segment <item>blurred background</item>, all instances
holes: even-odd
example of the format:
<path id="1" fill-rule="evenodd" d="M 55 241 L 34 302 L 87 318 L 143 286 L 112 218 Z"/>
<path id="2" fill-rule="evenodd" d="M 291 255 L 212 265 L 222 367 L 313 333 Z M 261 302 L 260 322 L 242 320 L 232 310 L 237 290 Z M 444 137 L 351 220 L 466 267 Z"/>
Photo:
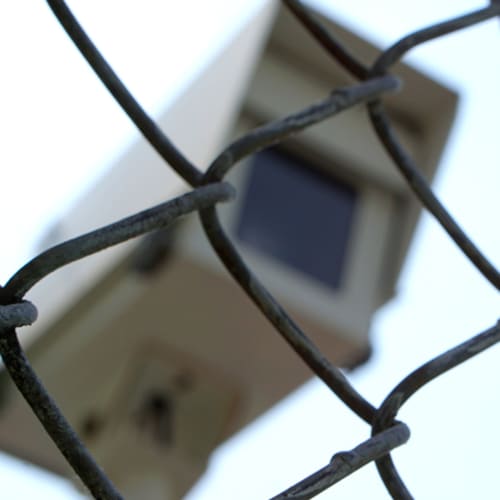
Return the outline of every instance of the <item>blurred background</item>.
<path id="1" fill-rule="evenodd" d="M 131 142 L 138 133 L 83 60 L 42 1 L 27 0 L 0 4 L 0 32 L 2 57 L 0 147 L 3 242 L 0 253 L 0 282 L 4 282 L 33 255 L 35 244 L 47 229 Z M 399 381 L 423 362 L 497 322 L 499 297 L 430 217 L 423 215 L 399 284 L 399 296 L 376 315 L 371 334 L 375 352 L 370 362 L 349 376 L 358 390 L 376 406 Z M 499 21 L 493 20 L 418 48 L 404 60 L 460 93 L 458 118 L 434 185 L 435 191 L 492 262 L 500 264 L 500 240 L 496 232 L 499 209 L 500 157 L 497 141 L 500 110 Z M 161 1 L 67 2 L 129 89 L 152 115 L 158 114 L 251 16 L 265 0 Z M 409 443 L 393 453 L 398 468 L 416 498 L 495 498 L 500 400 L 494 381 L 500 353 L 496 347 L 427 385 L 404 406 L 399 416 L 413 432 Z M 205 476 L 188 495 L 188 499 L 261 498 L 272 496 L 327 463 L 333 453 L 353 447 L 368 437 L 369 429 L 318 381 L 312 380 L 215 452 Z M 404 2 L 387 1 L 317 0 L 307 2 L 372 42 L 384 48 L 410 31 L 486 5 L 473 0 Z M 3 498 L 79 498 L 72 485 L 4 455 L 0 462 L 0 478 Z M 323 494 L 323 498 L 387 498 L 387 493 L 371 464 Z"/>

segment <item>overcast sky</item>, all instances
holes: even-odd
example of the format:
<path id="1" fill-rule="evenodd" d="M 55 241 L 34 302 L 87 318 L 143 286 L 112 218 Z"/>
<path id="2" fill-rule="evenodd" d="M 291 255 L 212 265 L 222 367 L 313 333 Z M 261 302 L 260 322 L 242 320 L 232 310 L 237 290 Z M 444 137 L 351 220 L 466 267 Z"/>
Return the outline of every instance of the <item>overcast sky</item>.
<path id="1" fill-rule="evenodd" d="M 2 60 L 0 138 L 2 233 L 0 256 L 0 279 L 2 283 L 31 255 L 35 241 L 137 133 L 100 84 L 57 25 L 43 1 L 1 2 L 0 7 L 0 33 Z M 351 378 L 355 385 L 375 405 L 408 373 L 433 356 L 495 323 L 500 309 L 498 295 L 457 250 L 435 222 L 423 216 L 400 280 L 398 297 L 377 314 L 371 331 L 376 353 L 371 361 Z M 498 230 L 500 171 L 498 140 L 500 109 L 500 25 L 497 19 L 418 49 L 407 60 L 460 92 L 461 100 L 457 121 L 434 187 L 451 211 L 494 263 L 500 264 L 500 240 Z M 393 454 L 397 465 L 415 498 L 492 498 L 497 496 L 500 398 L 497 383 L 500 349 L 494 348 L 425 388 L 407 403 L 399 416 L 413 430 L 410 443 Z M 79 18 L 141 103 L 152 113 L 158 113 L 217 48 L 222 46 L 262 1 L 236 0 L 145 1 L 141 2 L 70 2 Z M 233 498 L 266 498 L 327 463 L 333 453 L 354 447 L 368 436 L 369 429 L 318 383 L 312 381 L 215 453 L 206 476 L 189 496 L 190 500 Z M 411 30 L 486 5 L 473 0 L 403 2 L 399 1 L 315 0 L 319 5 L 372 41 L 385 46 Z M 70 498 L 72 489 L 4 460 L 0 464 L 0 480 L 3 498 Z M 387 493 L 371 465 L 324 494 L 324 499 L 387 498 Z"/>

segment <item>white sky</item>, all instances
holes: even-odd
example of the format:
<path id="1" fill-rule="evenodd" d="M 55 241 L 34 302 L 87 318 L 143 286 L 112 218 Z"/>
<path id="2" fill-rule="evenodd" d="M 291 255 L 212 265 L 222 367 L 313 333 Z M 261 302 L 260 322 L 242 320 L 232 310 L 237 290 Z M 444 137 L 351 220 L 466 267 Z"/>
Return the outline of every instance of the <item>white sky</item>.
<path id="1" fill-rule="evenodd" d="M 35 240 L 126 144 L 136 132 L 60 30 L 43 1 L 0 2 L 0 34 L 2 61 L 0 139 L 2 232 L 3 242 L 0 253 L 0 282 L 4 282 L 31 254 Z M 402 276 L 397 299 L 377 314 L 371 331 L 376 352 L 372 361 L 351 378 L 358 389 L 376 405 L 409 372 L 433 356 L 493 324 L 498 317 L 498 294 L 472 267 L 432 220 L 424 215 Z M 497 496 L 500 397 L 495 383 L 500 350 L 494 348 L 426 387 L 408 402 L 399 416 L 412 430 L 411 442 L 393 455 L 397 465 L 415 498 L 492 498 Z M 498 138 L 500 110 L 500 23 L 497 19 L 418 49 L 408 60 L 461 91 L 462 98 L 457 123 L 435 185 L 438 194 L 492 261 L 500 265 L 500 239 L 497 234 L 500 184 Z M 158 112 L 200 64 L 243 20 L 244 15 L 263 1 L 240 0 L 123 2 L 70 2 L 81 22 L 140 102 L 151 112 Z M 311 382 L 214 454 L 208 473 L 190 495 L 189 500 L 266 498 L 327 463 L 333 453 L 354 447 L 368 436 L 368 428 L 316 382 Z M 418 2 L 351 0 L 314 0 L 367 37 L 384 46 L 413 29 L 486 4 L 470 0 L 422 0 Z M 38 473 L 10 465 L 8 459 L 0 463 L 2 498 L 71 498 L 71 493 L 57 481 L 38 478 Z M 339 499 L 388 498 L 373 466 L 368 466 L 322 496 Z"/>

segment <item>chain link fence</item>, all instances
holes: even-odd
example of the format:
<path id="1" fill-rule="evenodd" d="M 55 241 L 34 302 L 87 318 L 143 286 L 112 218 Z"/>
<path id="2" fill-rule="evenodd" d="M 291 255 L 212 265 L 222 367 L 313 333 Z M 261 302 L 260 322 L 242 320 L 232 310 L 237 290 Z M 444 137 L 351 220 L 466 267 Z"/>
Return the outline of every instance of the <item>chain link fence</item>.
<path id="1" fill-rule="evenodd" d="M 48 0 L 51 9 L 70 37 L 101 80 L 151 145 L 171 168 L 193 187 L 191 192 L 102 228 L 65 242 L 40 254 L 15 273 L 0 291 L 0 350 L 6 370 L 62 454 L 95 498 L 118 499 L 121 495 L 96 463 L 67 421 L 32 369 L 19 343 L 15 328 L 33 323 L 38 315 L 35 306 L 23 298 L 30 288 L 50 273 L 65 265 L 123 241 L 169 225 L 179 217 L 198 211 L 207 238 L 228 271 L 289 345 L 307 365 L 355 415 L 371 426 L 372 437 L 351 450 L 336 453 L 326 466 L 277 495 L 273 499 L 303 499 L 313 497 L 373 461 L 391 497 L 402 499 L 412 498 L 391 457 L 391 450 L 406 443 L 411 435 L 408 427 L 397 419 L 398 411 L 416 391 L 442 374 L 492 346 L 500 340 L 500 323 L 441 354 L 411 373 L 390 392 L 377 409 L 357 391 L 338 368 L 331 363 L 286 313 L 249 269 L 220 224 L 216 205 L 234 198 L 238 194 L 223 178 L 240 160 L 260 150 L 279 143 L 293 134 L 363 102 L 366 108 L 381 145 L 387 152 L 417 198 L 435 218 L 485 279 L 498 290 L 500 286 L 500 274 L 465 233 L 434 194 L 418 167 L 399 141 L 384 107 L 384 95 L 399 88 L 401 81 L 390 73 L 391 67 L 417 45 L 500 15 L 500 1 L 493 0 L 488 7 L 429 27 L 406 36 L 380 54 L 370 67 L 364 65 L 314 17 L 310 10 L 297 0 L 282 0 L 303 26 L 331 56 L 333 64 L 340 64 L 357 80 L 356 84 L 335 90 L 322 101 L 296 113 L 256 128 L 226 147 L 204 173 L 178 150 L 145 112 L 112 70 L 62 0 Z"/>

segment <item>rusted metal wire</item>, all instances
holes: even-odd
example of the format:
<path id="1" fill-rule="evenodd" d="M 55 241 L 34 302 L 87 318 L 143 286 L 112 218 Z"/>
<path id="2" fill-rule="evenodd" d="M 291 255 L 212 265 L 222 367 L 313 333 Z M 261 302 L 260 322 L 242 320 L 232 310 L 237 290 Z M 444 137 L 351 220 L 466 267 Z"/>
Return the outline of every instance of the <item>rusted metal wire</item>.
<path id="1" fill-rule="evenodd" d="M 18 341 L 15 328 L 31 324 L 38 317 L 35 306 L 22 299 L 29 289 L 48 274 L 69 263 L 126 240 L 168 225 L 181 216 L 195 211 L 199 213 L 207 239 L 229 272 L 283 338 L 322 381 L 358 416 L 371 426 L 372 436 L 352 450 L 335 454 L 330 464 L 278 495 L 274 499 L 296 499 L 311 498 L 370 462 L 374 462 L 390 495 L 400 499 L 412 498 L 390 456 L 391 450 L 405 443 L 410 437 L 408 426 L 395 420 L 399 409 L 416 391 L 443 373 L 455 367 L 500 341 L 500 323 L 429 361 L 410 374 L 391 391 L 379 408 L 375 407 L 354 388 L 340 370 L 328 360 L 252 273 L 224 230 L 218 218 L 216 204 L 234 197 L 234 189 L 223 181 L 226 174 L 243 158 L 278 142 L 314 124 L 332 117 L 356 104 L 365 103 L 373 125 L 382 145 L 393 159 L 395 165 L 422 204 L 438 221 L 472 263 L 496 289 L 500 289 L 500 273 L 479 250 L 434 194 L 418 167 L 397 138 L 383 104 L 384 95 L 399 89 L 399 80 L 389 73 L 391 66 L 417 45 L 500 15 L 500 1 L 492 0 L 488 7 L 429 27 L 406 36 L 380 54 L 370 67 L 366 66 L 298 0 L 282 0 L 295 17 L 337 63 L 343 66 L 359 83 L 335 90 L 323 100 L 288 116 L 257 128 L 230 144 L 212 162 L 205 174 L 177 149 L 141 107 L 99 52 L 63 0 L 46 0 L 56 17 L 103 83 L 151 145 L 174 170 L 195 189 L 186 194 L 102 228 L 65 242 L 44 252 L 21 268 L 0 290 L 0 351 L 7 371 L 53 441 L 95 498 L 116 499 L 121 497 L 72 429 L 32 369 Z"/>

